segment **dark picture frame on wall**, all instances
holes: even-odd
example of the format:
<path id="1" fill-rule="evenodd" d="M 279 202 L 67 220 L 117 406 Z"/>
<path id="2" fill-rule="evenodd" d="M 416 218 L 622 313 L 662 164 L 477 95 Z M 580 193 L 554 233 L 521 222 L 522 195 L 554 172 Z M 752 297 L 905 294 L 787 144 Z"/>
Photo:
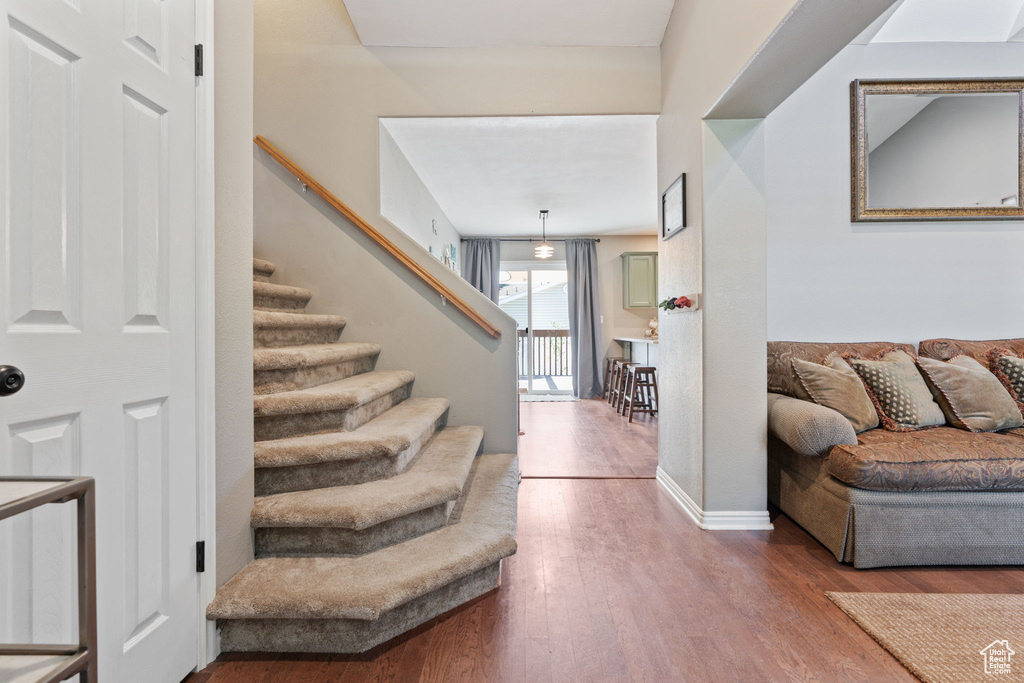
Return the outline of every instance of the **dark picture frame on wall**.
<path id="1" fill-rule="evenodd" d="M 680 232 L 686 227 L 686 174 L 682 173 L 669 187 L 662 195 L 662 215 L 661 236 L 664 241 Z"/>

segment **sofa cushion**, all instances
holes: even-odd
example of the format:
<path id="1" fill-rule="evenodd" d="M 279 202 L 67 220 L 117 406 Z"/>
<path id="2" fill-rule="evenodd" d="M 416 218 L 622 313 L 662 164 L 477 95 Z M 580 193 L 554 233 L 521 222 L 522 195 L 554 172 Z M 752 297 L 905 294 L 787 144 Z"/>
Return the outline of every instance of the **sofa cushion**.
<path id="1" fill-rule="evenodd" d="M 795 397 L 792 363 L 792 359 L 799 359 L 814 363 L 824 363 L 826 358 L 833 352 L 838 354 L 853 353 L 865 357 L 872 357 L 880 351 L 895 346 L 904 350 L 912 356 L 916 356 L 916 348 L 910 345 L 885 342 L 840 343 L 774 341 L 767 343 L 768 391 Z"/>
<path id="2" fill-rule="evenodd" d="M 1019 355 L 1024 355 L 1024 338 L 997 340 L 962 340 L 943 338 L 923 340 L 919 345 L 921 356 L 942 360 L 949 360 L 958 355 L 970 356 L 984 365 L 988 365 L 987 355 L 993 349 L 998 348 L 1009 349 Z"/>
<path id="3" fill-rule="evenodd" d="M 996 376 L 983 365 L 971 357 L 961 355 L 945 361 L 922 357 L 918 359 L 918 365 L 932 390 L 949 423 L 958 428 L 976 432 L 988 432 L 1020 427 L 1024 424 L 1024 418 L 1014 399 Z M 1021 377 L 1024 378 L 1024 359 L 1021 363 Z"/>
<path id="4" fill-rule="evenodd" d="M 851 424 L 843 415 L 831 409 L 803 400 L 777 394 L 768 393 L 768 425 L 770 434 L 781 440 L 802 456 L 826 455 L 836 444 L 856 444 L 858 440 Z"/>
<path id="5" fill-rule="evenodd" d="M 873 403 L 869 397 L 860 378 L 850 365 L 834 351 L 826 359 L 824 364 L 814 363 L 795 358 L 792 362 L 795 375 L 794 389 L 797 397 L 837 411 L 848 419 L 857 433 L 879 426 L 879 419 Z"/>
<path id="6" fill-rule="evenodd" d="M 882 427 L 891 431 L 907 431 L 945 424 L 945 417 L 911 356 L 901 349 L 893 349 L 876 359 L 869 359 L 849 354 L 844 356 L 864 382 L 865 387 L 877 410 Z"/>
<path id="7" fill-rule="evenodd" d="M 1012 397 L 1021 413 L 1024 414 L 1024 359 L 1008 349 L 995 348 L 989 351 L 988 357 L 990 370 L 999 380 Z"/>
<path id="8" fill-rule="evenodd" d="M 841 482 L 858 488 L 883 491 L 973 491 L 1024 490 L 1024 435 L 1021 430 L 1005 433 L 973 433 L 951 427 L 940 427 L 935 429 L 901 433 L 873 430 L 860 435 L 858 445 L 839 445 L 832 449 L 828 461 L 828 472 Z"/>

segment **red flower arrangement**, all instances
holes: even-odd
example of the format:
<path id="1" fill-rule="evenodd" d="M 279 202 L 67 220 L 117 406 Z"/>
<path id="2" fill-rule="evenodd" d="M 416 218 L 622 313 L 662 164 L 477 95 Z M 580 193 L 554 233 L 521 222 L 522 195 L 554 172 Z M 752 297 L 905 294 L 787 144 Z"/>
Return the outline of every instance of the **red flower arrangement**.
<path id="1" fill-rule="evenodd" d="M 685 296 L 678 296 L 680 297 L 669 298 L 661 302 L 658 307 L 664 310 L 669 311 L 679 308 L 691 308 L 693 304 L 692 300 Z"/>

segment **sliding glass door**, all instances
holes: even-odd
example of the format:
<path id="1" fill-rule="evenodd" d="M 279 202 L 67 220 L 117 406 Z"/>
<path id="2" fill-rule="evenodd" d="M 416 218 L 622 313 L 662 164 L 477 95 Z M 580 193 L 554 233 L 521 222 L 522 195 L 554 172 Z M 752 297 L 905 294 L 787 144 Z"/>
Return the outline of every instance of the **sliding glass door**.
<path id="1" fill-rule="evenodd" d="M 564 261 L 540 264 L 526 263 L 503 263 L 500 281 L 499 306 L 518 322 L 518 355 L 520 392 L 534 394 L 572 394 L 572 386 L 568 307 L 567 276 Z"/>

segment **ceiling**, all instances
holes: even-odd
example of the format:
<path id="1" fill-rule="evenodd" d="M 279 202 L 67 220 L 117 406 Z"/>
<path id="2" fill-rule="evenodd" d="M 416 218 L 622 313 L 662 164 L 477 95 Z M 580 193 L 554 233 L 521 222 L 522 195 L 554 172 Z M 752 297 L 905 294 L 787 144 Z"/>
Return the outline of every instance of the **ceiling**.
<path id="1" fill-rule="evenodd" d="M 532 236 L 540 234 L 539 209 L 549 209 L 548 235 L 657 234 L 656 115 L 605 116 L 448 118 L 408 118 L 380 120 L 460 234 L 475 236 Z"/>
<path id="2" fill-rule="evenodd" d="M 675 0 L 344 0 L 348 12 L 363 45 L 372 46 L 422 47 L 592 46 L 660 46 Z"/>
<path id="3" fill-rule="evenodd" d="M 870 41 L 873 42 L 1002 42 L 1024 40 L 1024 0 L 903 0 Z"/>

